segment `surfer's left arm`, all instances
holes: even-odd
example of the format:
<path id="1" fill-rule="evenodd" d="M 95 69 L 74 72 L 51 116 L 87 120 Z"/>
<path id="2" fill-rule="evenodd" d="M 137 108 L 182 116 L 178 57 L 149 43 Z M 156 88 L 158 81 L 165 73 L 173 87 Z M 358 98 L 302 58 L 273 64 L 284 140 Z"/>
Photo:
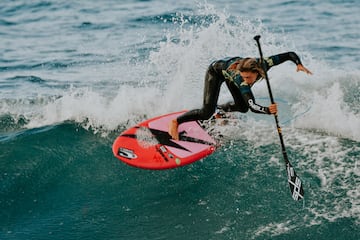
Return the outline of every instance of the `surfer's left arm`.
<path id="1" fill-rule="evenodd" d="M 242 96 L 242 97 L 246 103 L 248 108 L 253 112 L 255 113 L 266 114 L 277 114 L 277 105 L 276 103 L 272 104 L 268 107 L 262 106 L 256 103 L 253 95 L 249 85 L 245 83 L 242 83 L 240 87 L 240 92 Z"/>
<path id="2" fill-rule="evenodd" d="M 302 71 L 306 73 L 311 75 L 312 73 L 310 70 L 303 66 L 303 65 L 298 55 L 294 52 L 285 52 L 287 53 L 283 53 L 271 56 L 264 59 L 265 61 L 267 71 L 273 66 L 279 65 L 280 64 L 286 61 L 292 61 L 297 67 L 296 71 Z"/>

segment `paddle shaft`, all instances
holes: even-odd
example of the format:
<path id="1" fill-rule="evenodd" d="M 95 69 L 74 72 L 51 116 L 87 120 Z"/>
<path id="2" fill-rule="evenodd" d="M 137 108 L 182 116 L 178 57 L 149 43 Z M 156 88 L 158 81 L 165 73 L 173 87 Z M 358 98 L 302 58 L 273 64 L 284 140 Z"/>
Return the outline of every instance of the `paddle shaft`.
<path id="1" fill-rule="evenodd" d="M 265 73 L 265 77 L 267 85 L 270 98 L 272 104 L 274 104 L 275 103 L 272 92 L 269 79 L 267 73 L 266 69 L 264 65 L 263 55 L 259 39 L 260 39 L 260 35 L 257 35 L 253 38 L 256 40 L 260 56 L 260 61 L 262 65 L 262 67 Z M 289 162 L 283 138 L 281 128 L 279 124 L 278 116 L 276 113 L 274 116 L 276 124 L 277 130 L 279 137 L 281 145 L 283 157 L 284 157 L 285 163 L 287 163 Z"/>
<path id="2" fill-rule="evenodd" d="M 288 181 L 293 199 L 295 200 L 299 200 L 303 198 L 304 194 L 304 190 L 303 189 L 301 180 L 299 179 L 288 158 L 282 134 L 282 131 L 280 127 L 278 117 L 276 113 L 274 116 L 281 145 L 282 152 L 287 171 Z M 270 84 L 270 82 L 267 74 L 266 67 L 263 57 L 262 51 L 259 39 L 260 39 L 260 35 L 258 35 L 253 38 L 256 40 L 260 55 L 260 61 L 262 65 L 263 70 L 264 70 L 269 94 L 271 102 L 273 105 L 275 103 L 274 100 L 271 89 Z"/>

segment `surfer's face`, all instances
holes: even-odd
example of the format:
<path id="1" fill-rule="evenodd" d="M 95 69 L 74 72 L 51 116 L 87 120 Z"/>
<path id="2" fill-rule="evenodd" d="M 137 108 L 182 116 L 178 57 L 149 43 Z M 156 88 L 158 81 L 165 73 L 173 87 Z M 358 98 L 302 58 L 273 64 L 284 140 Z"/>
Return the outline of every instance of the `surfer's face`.
<path id="1" fill-rule="evenodd" d="M 246 83 L 250 85 L 254 84 L 258 77 L 259 73 L 255 72 L 245 71 L 241 72 L 240 71 L 240 75 Z"/>

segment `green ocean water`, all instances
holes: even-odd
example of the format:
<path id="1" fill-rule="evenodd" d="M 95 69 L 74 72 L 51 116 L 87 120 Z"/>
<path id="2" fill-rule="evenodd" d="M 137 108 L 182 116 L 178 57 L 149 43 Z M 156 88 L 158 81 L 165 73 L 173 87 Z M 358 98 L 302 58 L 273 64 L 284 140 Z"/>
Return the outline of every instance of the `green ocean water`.
<path id="1" fill-rule="evenodd" d="M 132 168 L 114 159 L 110 148 L 115 132 L 104 138 L 73 123 L 64 124 L 25 131 L 1 143 L 1 202 L 2 216 L 1 225 L 2 239 L 167 239 L 182 239 L 186 238 L 203 239 L 286 239 L 290 238 L 327 239 L 356 239 L 359 237 L 357 218 L 351 215 L 357 200 L 350 195 L 357 192 L 357 186 L 347 187 L 356 184 L 356 176 L 352 172 L 348 179 L 340 174 L 329 184 L 323 185 L 318 176 L 314 175 L 308 167 L 312 168 L 311 163 L 301 151 L 289 148 L 291 160 L 303 181 L 306 194 L 305 200 L 297 202 L 292 200 L 288 187 L 285 168 L 282 164 L 278 144 L 272 143 L 265 146 L 254 147 L 248 140 L 237 140 L 225 145 L 213 155 L 191 165 L 176 169 L 164 171 L 151 171 Z M 341 145 L 346 148 L 352 145 L 360 147 L 349 140 L 342 140 Z M 355 152 L 350 152 L 344 156 L 348 161 L 354 161 Z M 323 167 L 331 174 L 331 161 Z M 301 164 L 299 160 L 307 162 L 307 167 Z M 269 157 L 277 159 L 269 162 Z"/>

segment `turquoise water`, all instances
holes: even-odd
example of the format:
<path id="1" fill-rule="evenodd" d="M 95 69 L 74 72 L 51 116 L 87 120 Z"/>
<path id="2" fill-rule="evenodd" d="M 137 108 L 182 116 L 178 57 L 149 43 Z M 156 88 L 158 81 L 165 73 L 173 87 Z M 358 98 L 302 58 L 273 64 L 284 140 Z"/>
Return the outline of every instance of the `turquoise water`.
<path id="1" fill-rule="evenodd" d="M 0 5 L 0 93 L 0 239 L 235 239 L 360 239 L 360 172 L 359 167 L 360 145 L 360 94 L 358 30 L 360 4 L 356 1 L 299 2 L 267 1 L 247 2 L 231 1 L 132 1 L 107 1 L 98 2 L 38 1 L 3 1 Z M 252 114 L 239 114 L 229 125 L 216 127 L 224 137 L 222 147 L 211 156 L 185 167 L 163 171 L 150 171 L 133 168 L 120 162 L 112 155 L 111 144 L 124 129 L 144 119 L 169 112 L 201 106 L 203 77 L 207 66 L 212 60 L 228 56 L 259 56 L 253 37 L 260 33 L 264 56 L 290 50 L 298 53 L 307 67 L 315 73 L 312 77 L 297 72 L 290 62 L 272 69 L 269 73 L 275 98 L 279 105 L 279 116 L 290 161 L 304 184 L 305 200 L 292 201 L 274 122 L 272 117 Z M 268 104 L 266 86 L 264 81 L 254 86 L 254 93 L 262 104 Z M 224 86 L 219 102 L 227 101 L 230 97 Z"/>

